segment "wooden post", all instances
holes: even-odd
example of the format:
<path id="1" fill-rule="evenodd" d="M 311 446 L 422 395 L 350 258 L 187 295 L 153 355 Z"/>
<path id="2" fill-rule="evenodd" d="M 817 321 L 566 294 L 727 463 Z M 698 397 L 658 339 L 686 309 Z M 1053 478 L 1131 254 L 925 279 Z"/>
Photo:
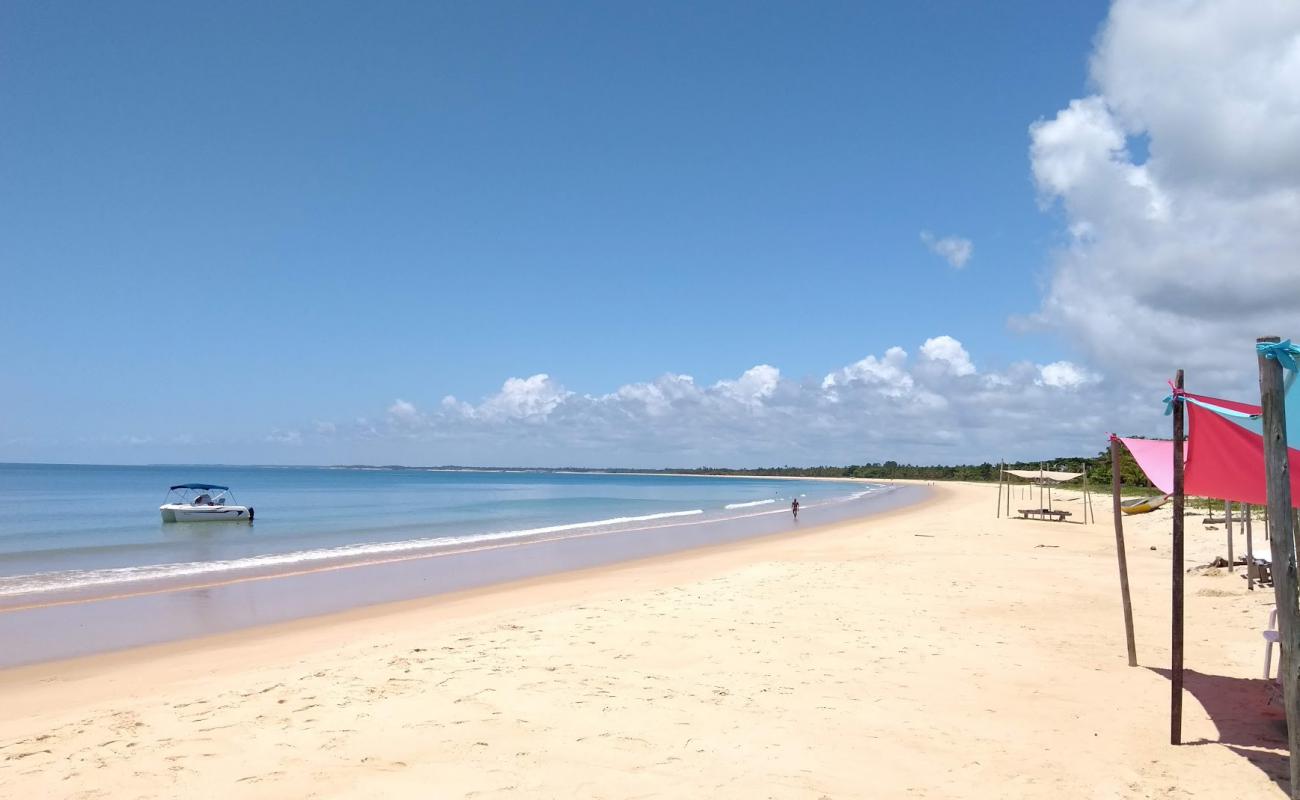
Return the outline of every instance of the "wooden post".
<path id="1" fill-rule="evenodd" d="M 1297 598 L 1297 569 L 1288 457 L 1282 364 L 1261 354 L 1258 358 L 1260 377 L 1261 407 L 1273 578 L 1280 644 L 1279 672 L 1282 676 L 1284 703 L 1287 722 L 1290 758 L 1290 797 L 1300 800 L 1300 696 L 1297 691 L 1300 674 L 1300 611 Z M 1258 342 L 1279 342 L 1278 337 L 1265 337 Z"/>
<path id="2" fill-rule="evenodd" d="M 1248 590 L 1253 591 L 1254 587 L 1255 564 L 1253 556 L 1252 513 L 1252 508 L 1250 504 L 1244 504 L 1245 514 L 1245 533 L 1247 550 L 1246 557 Z"/>
<path id="3" fill-rule="evenodd" d="M 1137 663 L 1134 630 L 1123 527 L 1119 462 L 1120 458 L 1118 439 L 1112 438 L 1111 443 L 1113 513 L 1122 602 L 1129 667 L 1136 667 Z"/>
<path id="4" fill-rule="evenodd" d="M 1003 486 L 1004 466 L 1000 461 L 999 470 L 997 509 L 997 517 L 1000 518 L 1002 510 L 1002 494 Z"/>
<path id="5" fill-rule="evenodd" d="M 1084 504 L 1085 524 L 1087 524 L 1088 515 L 1091 513 L 1092 523 L 1095 524 L 1095 510 L 1092 506 L 1092 494 L 1090 490 L 1090 481 L 1087 466 L 1085 463 L 1084 468 Z"/>
<path id="6" fill-rule="evenodd" d="M 1227 533 L 1227 571 L 1232 572 L 1232 500 L 1225 500 L 1223 503 L 1223 528 Z"/>
<path id="7" fill-rule="evenodd" d="M 1047 494 L 1047 507 L 1049 511 L 1053 509 L 1053 493 L 1054 483 L 1048 483 L 1044 475 L 1044 483 L 1046 484 Z"/>
<path id="8" fill-rule="evenodd" d="M 1232 501 L 1227 501 L 1227 571 L 1232 572 L 1236 572 L 1236 559 L 1232 557 Z M 1236 503 L 1236 507 L 1241 508 L 1243 503 Z"/>
<path id="9" fill-rule="evenodd" d="M 1180 396 L 1175 396 L 1173 408 L 1173 482 L 1172 565 L 1171 682 L 1170 735 L 1171 744 L 1177 745 L 1181 743 L 1181 723 L 1182 719 L 1184 642 L 1184 460 L 1184 402 Z M 1184 387 L 1184 373 L 1181 369 L 1176 372 L 1175 389 L 1180 393 Z"/>
<path id="10" fill-rule="evenodd" d="M 1039 486 L 1040 490 L 1039 509 L 1041 511 L 1045 509 L 1044 500 L 1044 489 L 1043 466 L 1040 461 L 1040 467 Z"/>

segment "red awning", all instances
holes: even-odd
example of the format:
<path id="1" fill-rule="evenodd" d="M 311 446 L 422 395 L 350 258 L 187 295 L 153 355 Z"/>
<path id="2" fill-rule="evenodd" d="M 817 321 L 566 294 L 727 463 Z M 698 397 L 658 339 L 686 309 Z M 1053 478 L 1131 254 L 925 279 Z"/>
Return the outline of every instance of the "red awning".
<path id="1" fill-rule="evenodd" d="M 1263 439 L 1261 435 L 1197 403 L 1185 403 L 1189 430 L 1184 490 L 1187 495 L 1210 497 L 1266 506 L 1267 500 Z M 1300 503 L 1300 452 L 1289 447 L 1289 471 L 1293 503 Z M 1248 414 L 1259 414 L 1259 406 L 1194 395 L 1187 396 L 1205 403 Z"/>
<path id="2" fill-rule="evenodd" d="M 1185 446 L 1184 491 L 1186 495 L 1216 498 L 1265 506 L 1267 498 L 1262 436 L 1203 405 L 1189 401 L 1184 404 L 1188 421 L 1188 436 Z M 1117 437 L 1129 450 L 1147 477 L 1161 491 L 1169 495 L 1173 490 L 1173 443 L 1169 440 L 1154 440 Z M 1187 398 L 1230 411 L 1253 415 L 1260 414 L 1260 406 L 1187 393 Z M 1300 507 L 1300 452 L 1292 446 L 1289 450 L 1293 502 Z"/>

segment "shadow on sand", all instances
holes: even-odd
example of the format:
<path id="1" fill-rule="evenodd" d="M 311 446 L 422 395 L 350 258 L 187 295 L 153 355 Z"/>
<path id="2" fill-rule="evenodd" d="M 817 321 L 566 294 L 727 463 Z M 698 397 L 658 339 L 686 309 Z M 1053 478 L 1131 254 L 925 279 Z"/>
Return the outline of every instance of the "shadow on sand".
<path id="1" fill-rule="evenodd" d="M 1187 669 L 1184 673 L 1184 689 L 1201 704 L 1214 723 L 1219 733 L 1218 739 L 1185 740 L 1184 745 L 1221 745 L 1244 758 L 1262 771 L 1284 792 L 1289 792 L 1290 787 L 1285 716 L 1279 706 L 1267 704 L 1272 681 L 1210 675 Z M 1151 671 L 1170 679 L 1170 669 L 1147 667 Z"/>

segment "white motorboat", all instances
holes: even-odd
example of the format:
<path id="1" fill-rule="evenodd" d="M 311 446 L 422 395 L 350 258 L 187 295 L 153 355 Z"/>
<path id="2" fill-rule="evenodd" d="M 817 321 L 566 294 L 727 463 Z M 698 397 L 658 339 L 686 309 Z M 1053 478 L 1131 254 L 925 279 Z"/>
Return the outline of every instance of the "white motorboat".
<path id="1" fill-rule="evenodd" d="M 202 483 L 172 485 L 160 509 L 162 522 L 235 521 L 253 521 L 254 508 L 235 504 L 229 487 Z"/>

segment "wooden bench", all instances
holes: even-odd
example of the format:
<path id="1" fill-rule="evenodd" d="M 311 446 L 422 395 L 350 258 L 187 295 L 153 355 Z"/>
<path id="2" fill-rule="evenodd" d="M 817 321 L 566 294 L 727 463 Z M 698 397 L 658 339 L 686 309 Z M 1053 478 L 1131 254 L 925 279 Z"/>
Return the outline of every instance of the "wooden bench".
<path id="1" fill-rule="evenodd" d="M 1071 516 L 1071 512 L 1067 511 L 1037 508 L 1038 509 L 1018 509 L 1023 519 L 1037 518 L 1041 519 L 1054 518 L 1057 522 L 1064 521 L 1066 517 Z"/>

